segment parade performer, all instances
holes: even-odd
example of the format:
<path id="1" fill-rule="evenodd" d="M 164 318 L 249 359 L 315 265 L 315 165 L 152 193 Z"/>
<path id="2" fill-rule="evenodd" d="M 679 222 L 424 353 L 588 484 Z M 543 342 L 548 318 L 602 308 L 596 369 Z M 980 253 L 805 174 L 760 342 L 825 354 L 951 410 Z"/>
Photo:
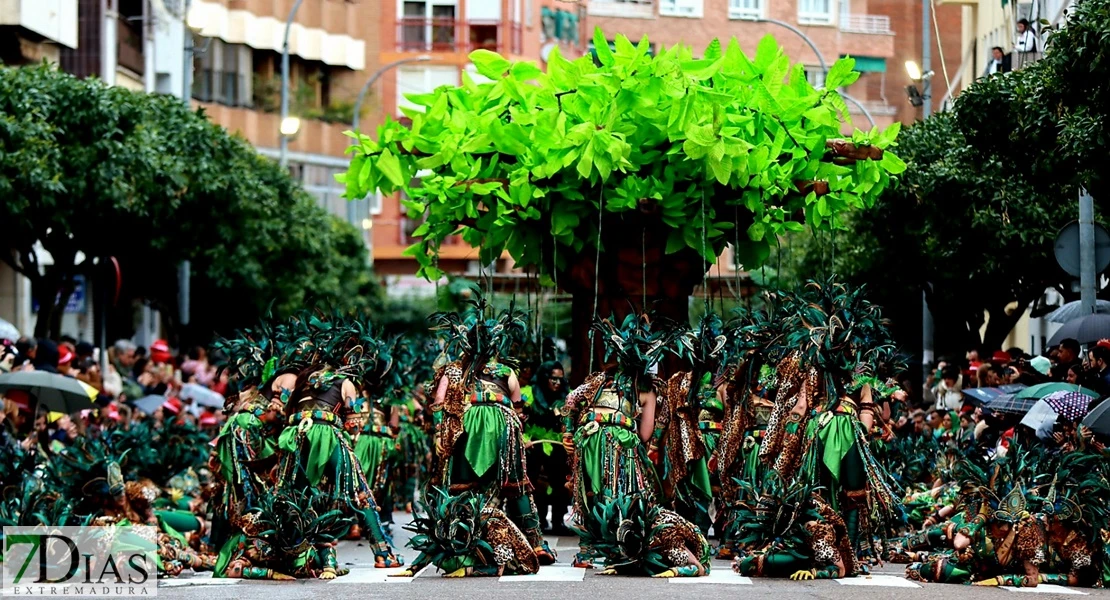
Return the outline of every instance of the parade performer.
<path id="1" fill-rule="evenodd" d="M 709 511 L 715 497 L 720 495 L 720 485 L 715 468 L 719 461 L 712 461 L 722 431 L 726 380 L 723 370 L 727 358 L 726 351 L 727 340 L 720 317 L 708 312 L 696 328 L 680 335 L 673 349 L 678 356 L 692 364 L 692 371 L 676 373 L 668 381 L 659 405 L 652 443 L 661 455 L 663 495 L 680 515 L 696 524 L 704 536 L 713 524 Z"/>
<path id="2" fill-rule="evenodd" d="M 561 412 L 569 391 L 562 363 L 555 361 L 547 361 L 538 366 L 531 389 L 531 401 L 527 408 L 528 419 L 525 428 L 525 435 L 529 443 L 528 460 L 531 480 L 536 489 L 535 496 L 542 529 L 556 536 L 573 535 L 564 523 L 570 502 L 569 494 L 565 484 L 568 476 L 566 451 L 561 444 L 562 419 Z M 546 519 L 549 508 L 551 512 L 550 527 Z"/>
<path id="3" fill-rule="evenodd" d="M 628 315 L 620 329 L 610 320 L 603 320 L 594 325 L 605 345 L 608 368 L 587 377 L 586 381 L 567 396 L 562 413 L 564 424 L 563 443 L 569 458 L 576 524 L 581 530 L 594 515 L 594 503 L 605 495 L 614 500 L 637 494 L 650 503 L 659 500 L 659 484 L 645 445 L 653 436 L 657 391 L 662 386 L 650 372 L 662 356 L 670 340 L 660 330 L 652 331 L 647 316 Z M 588 568 L 593 551 L 583 543 L 574 565 Z"/>
<path id="4" fill-rule="evenodd" d="M 395 404 L 402 393 L 403 383 L 401 369 L 394 364 L 394 352 L 403 345 L 397 339 L 378 348 L 378 357 L 373 367 L 363 373 L 359 386 L 359 396 L 352 404 L 354 415 L 351 420 L 358 428 L 353 448 L 355 456 L 369 485 L 372 496 L 378 503 L 379 518 L 388 532 L 393 521 L 393 481 L 389 476 L 393 465 L 400 457 L 401 446 L 396 436 L 400 426 L 400 410 Z"/>
<path id="5" fill-rule="evenodd" d="M 720 541 L 717 558 L 727 560 L 734 558 L 738 548 L 732 533 L 738 531 L 735 522 L 735 510 L 741 499 L 741 483 L 754 485 L 766 475 L 767 468 L 759 458 L 759 449 L 774 405 L 775 391 L 776 338 L 781 334 L 779 328 L 781 321 L 774 312 L 773 298 L 766 298 L 772 309 L 751 312 L 743 311 L 727 325 L 731 348 L 730 354 L 736 357 L 735 364 L 728 372 L 725 397 L 725 410 L 722 430 L 714 458 L 721 488 L 719 511 L 716 528 Z"/>
<path id="6" fill-rule="evenodd" d="M 849 576 L 857 570 L 856 557 L 848 536 L 844 520 L 824 500 L 811 483 L 803 479 L 785 480 L 772 470 L 758 481 L 740 481 L 740 494 L 734 509 L 735 517 L 731 522 L 733 530 L 728 536 L 744 551 L 734 559 L 733 570 L 744 576 L 765 577 L 788 577 L 794 580 L 829 579 Z"/>
<path id="7" fill-rule="evenodd" d="M 268 382 L 274 377 L 277 358 L 268 355 L 273 348 L 272 333 L 263 327 L 255 330 L 241 332 L 236 338 L 220 340 L 214 348 L 226 358 L 220 369 L 229 375 L 231 390 L 224 410 L 228 417 L 215 441 L 216 449 L 211 466 L 220 483 L 221 494 L 214 507 L 213 527 L 211 545 L 220 549 L 233 532 L 231 523 L 248 510 L 258 505 L 259 498 L 274 486 L 271 473 L 277 459 L 277 436 L 281 427 L 281 405 L 266 398 L 259 389 L 264 382 Z"/>
<path id="8" fill-rule="evenodd" d="M 338 566 L 335 551 L 328 551 L 346 532 L 355 520 L 334 507 L 334 501 L 325 493 L 313 488 L 298 491 L 287 489 L 261 497 L 259 504 L 238 517 L 235 525 L 239 531 L 229 540 L 215 567 L 218 577 L 272 580 L 290 580 L 300 578 L 326 578 L 328 574 L 346 575 L 349 571 Z"/>
<path id="9" fill-rule="evenodd" d="M 435 565 L 452 578 L 535 574 L 540 566 L 535 548 L 513 521 L 486 496 L 470 492 L 452 495 L 434 488 L 429 490 L 421 504 L 420 516 L 404 527 L 415 534 L 409 545 L 420 553 L 409 568 L 394 576 L 409 577 L 428 565 Z"/>
<path id="10" fill-rule="evenodd" d="M 513 369 L 500 360 L 516 334 L 523 332 L 524 324 L 520 314 L 511 308 L 496 319 L 485 319 L 482 314 L 485 309 L 485 302 L 479 296 L 470 302 L 474 310 L 465 317 L 455 313 L 439 313 L 431 317 L 435 330 L 446 337 L 446 353 L 460 357 L 438 369 L 432 411 L 439 413 L 435 427 L 436 464 L 430 483 L 454 496 L 468 491 L 498 499 L 505 513 L 527 537 L 541 565 L 554 562 L 554 552 L 543 539 L 528 477 L 521 423 L 518 412 L 523 409 L 519 384 Z"/>
<path id="11" fill-rule="evenodd" d="M 879 309 L 864 298 L 862 289 L 851 290 L 840 284 L 810 284 L 793 299 L 794 315 L 786 321 L 786 356 L 777 367 L 777 389 L 775 404 L 759 456 L 786 481 L 800 478 L 819 487 L 826 503 L 843 517 L 854 551 L 870 555 L 873 537 L 882 523 L 892 521 L 901 508 L 892 490 L 892 482 L 870 452 L 869 434 L 879 415 L 866 380 L 873 373 L 879 359 L 893 343 Z M 866 568 L 857 563 L 858 569 L 847 572 L 850 576 Z"/>
<path id="12" fill-rule="evenodd" d="M 326 322 L 315 316 L 302 315 L 292 322 L 289 343 L 279 367 L 280 374 L 271 384 L 271 392 L 283 403 L 287 426 L 277 441 L 282 454 L 278 470 L 278 490 L 300 490 L 316 488 L 325 493 L 337 508 L 354 512 L 375 556 L 375 567 L 382 568 L 400 566 L 402 561 L 394 555 L 380 521 L 376 505 L 365 477 L 353 452 L 347 428 L 356 429 L 362 424 L 354 403 L 360 396 L 356 383 L 377 366 L 380 343 L 369 335 L 369 327 L 358 322 L 334 320 Z M 320 573 L 321 579 L 331 579 L 337 576 L 336 570 L 326 566 Z M 320 553 L 335 553 L 334 547 L 321 548 Z"/>
<path id="13" fill-rule="evenodd" d="M 675 512 L 641 496 L 633 494 L 616 497 L 605 497 L 593 503 L 592 514 L 574 529 L 581 537 L 583 547 L 589 548 L 592 556 L 603 559 L 605 568 L 599 575 L 646 575 L 658 578 L 695 577 L 708 575 L 711 567 L 712 548 L 698 528 Z"/>

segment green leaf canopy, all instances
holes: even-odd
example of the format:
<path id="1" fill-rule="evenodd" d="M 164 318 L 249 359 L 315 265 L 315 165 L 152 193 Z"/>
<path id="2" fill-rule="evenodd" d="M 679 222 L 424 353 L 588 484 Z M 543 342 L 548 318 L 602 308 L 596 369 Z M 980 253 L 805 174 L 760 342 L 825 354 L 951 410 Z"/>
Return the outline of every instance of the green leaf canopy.
<path id="1" fill-rule="evenodd" d="M 436 251 L 445 238 L 459 234 L 489 261 L 507 250 L 518 266 L 535 267 L 543 275 L 562 270 L 587 248 L 597 249 L 600 223 L 607 214 L 638 210 L 655 214 L 668 229 L 667 254 L 689 249 L 712 263 L 728 243 L 740 243 L 739 253 L 755 266 L 767 255 L 768 239 L 806 224 L 818 229 L 840 228 L 846 211 L 870 207 L 904 163 L 883 151 L 897 136 L 898 124 L 885 131 L 857 132 L 846 148 L 832 144 L 849 118 L 843 98 L 833 89 L 816 89 L 808 83 L 802 64 L 793 65 L 772 37 L 763 38 L 754 57 L 746 56 L 734 38 L 725 46 L 714 39 L 699 59 L 688 46 L 676 46 L 649 57 L 646 37 L 637 45 L 618 35 L 613 51 L 599 30 L 595 35 L 598 63 L 588 56 L 570 62 L 553 50 L 546 74 L 530 63 L 515 63 L 484 49 L 470 55 L 479 73 L 491 81 L 477 83 L 464 72 L 462 85 L 408 97 L 423 110 L 405 110 L 412 126 L 389 120 L 378 129 L 377 138 L 353 132 L 352 161 L 344 180 L 349 198 L 360 198 L 377 189 L 387 194 L 402 190 L 410 217 L 427 216 L 415 233 L 424 240 L 408 250 L 419 262 L 421 275 L 437 278 Z M 834 87 L 850 85 L 858 76 L 849 57 L 834 64 L 826 80 Z"/>

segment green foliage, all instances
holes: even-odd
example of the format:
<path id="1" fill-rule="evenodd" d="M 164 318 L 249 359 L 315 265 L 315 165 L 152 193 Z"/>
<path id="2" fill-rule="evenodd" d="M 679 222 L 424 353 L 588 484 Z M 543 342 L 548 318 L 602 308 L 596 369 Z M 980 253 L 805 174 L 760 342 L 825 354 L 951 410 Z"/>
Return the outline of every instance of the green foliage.
<path id="1" fill-rule="evenodd" d="M 620 35 L 613 50 L 597 31 L 599 67 L 589 56 L 571 62 L 553 51 L 545 74 L 531 63 L 514 63 L 492 52 L 480 50 L 470 55 L 479 73 L 493 81 L 479 84 L 463 73 L 463 85 L 409 97 L 424 111 L 408 110 L 412 128 L 390 121 L 379 127 L 377 139 L 351 132 L 353 160 L 344 179 L 350 199 L 378 189 L 387 194 L 403 189 L 410 217 L 428 216 L 414 234 L 423 240 L 407 252 L 419 262 L 421 274 L 431 279 L 441 276 L 434 255 L 448 236 L 459 234 L 488 260 L 507 250 L 518 266 L 535 267 L 544 275 L 567 268 L 573 256 L 598 245 L 599 217 L 642 210 L 656 214 L 670 231 L 665 248 L 669 254 L 690 248 L 710 262 L 745 229 L 740 251 L 754 267 L 767 256 L 767 237 L 802 229 L 805 222 L 817 229 L 838 228 L 846 211 L 870 207 L 904 165 L 889 153 L 882 161 L 863 160 L 847 166 L 832 163 L 825 141 L 838 137 L 848 109 L 834 87 L 849 84 L 857 77 L 851 58 L 838 61 L 829 72 L 829 89 L 817 90 L 808 84 L 801 64 L 793 66 L 772 37 L 762 39 L 755 57 L 747 57 L 734 39 L 723 49 L 716 39 L 701 59 L 689 47 L 676 46 L 649 57 L 645 38 L 636 46 Z M 885 131 L 856 132 L 853 142 L 887 149 L 898 133 L 897 125 Z M 811 181 L 829 182 L 829 193 L 819 196 L 808 188 Z M 413 184 L 418 171 L 431 172 Z"/>
<path id="2" fill-rule="evenodd" d="M 1081 184 L 1090 187 L 1098 206 L 1104 206 L 1099 170 L 1110 153 L 1110 145 L 1100 133 L 1102 120 L 1110 116 L 1110 106 L 1103 101 L 1108 80 L 1099 61 L 1087 62 L 1090 43 L 1110 48 L 1102 33 L 1110 24 L 1110 1 L 1083 3 L 1065 29 L 1051 35 L 1045 59 L 1017 72 L 978 80 L 958 97 L 953 111 L 937 114 L 901 133 L 897 146 L 910 167 L 867 216 L 854 217 L 850 232 L 836 237 L 831 244 L 810 247 L 809 270 L 823 268 L 830 247 L 835 248 L 833 271 L 856 281 L 884 281 L 876 301 L 893 308 L 895 321 L 912 323 L 900 337 L 913 340 L 919 291 L 928 288 L 927 297 L 936 322 L 937 350 L 958 353 L 972 347 L 998 348 L 1024 310 L 1051 286 L 1070 296 L 1070 278 L 1056 265 L 1052 243 L 1059 229 L 1077 217 L 1076 202 Z M 989 314 L 986 333 L 979 333 Z"/>
<path id="3" fill-rule="evenodd" d="M 176 313 L 176 263 L 183 259 L 193 260 L 194 327 L 204 342 L 212 329 L 228 329 L 254 322 L 277 299 L 274 309 L 283 314 L 321 298 L 345 308 L 377 308 L 377 286 L 370 278 L 360 231 L 327 215 L 276 163 L 259 155 L 251 146 L 169 96 L 140 94 L 90 79 L 81 80 L 45 65 L 0 69 L 0 220 L 5 225 L 0 257 L 29 278 L 41 308 L 36 335 L 56 334 L 62 310 L 54 310 L 57 291 L 71 289 L 75 274 L 90 273 L 92 258 L 117 257 L 123 270 L 123 305 L 141 298 Z M 33 249 L 39 243 L 53 256 L 53 264 L 40 269 Z"/>

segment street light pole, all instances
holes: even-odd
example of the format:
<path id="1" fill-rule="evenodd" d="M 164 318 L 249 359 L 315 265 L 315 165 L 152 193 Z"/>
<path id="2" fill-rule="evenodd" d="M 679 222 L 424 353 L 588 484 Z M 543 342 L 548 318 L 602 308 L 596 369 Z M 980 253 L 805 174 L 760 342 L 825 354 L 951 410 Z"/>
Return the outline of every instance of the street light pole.
<path id="1" fill-rule="evenodd" d="M 281 95 L 280 122 L 284 123 L 288 116 L 289 106 L 289 39 L 291 27 L 297 12 L 304 0 L 296 0 L 287 18 L 284 32 L 282 50 Z M 287 156 L 288 136 L 279 131 L 280 140 L 279 151 L 279 164 L 283 169 L 287 164 Z"/>
<path id="2" fill-rule="evenodd" d="M 922 0 L 922 61 L 921 72 L 923 76 L 922 103 L 922 120 L 929 118 L 932 112 L 931 79 L 928 75 L 931 71 L 930 0 Z M 927 374 L 932 367 L 932 363 L 934 359 L 934 321 L 928 304 L 926 291 L 922 289 L 922 381 L 927 380 Z"/>
<path id="3" fill-rule="evenodd" d="M 181 98 L 187 107 L 191 107 L 191 98 L 192 76 L 195 49 L 193 35 L 188 24 L 188 17 L 191 0 L 185 0 L 182 25 L 184 34 L 184 49 Z M 188 325 L 190 321 L 190 308 L 191 264 L 189 260 L 185 260 L 179 263 L 178 274 L 179 289 L 178 293 L 179 311 L 179 320 L 181 325 Z M 148 335 L 149 330 L 145 328 L 147 324 L 144 320 L 144 337 Z"/>
<path id="4" fill-rule="evenodd" d="M 358 131 L 359 126 L 361 106 L 370 88 L 387 72 L 392 69 L 405 64 L 430 61 L 432 57 L 427 55 L 423 55 L 415 57 L 402 59 L 384 65 L 374 73 L 371 76 L 361 88 L 354 106 L 354 112 L 352 124 L 352 130 Z"/>
<path id="5" fill-rule="evenodd" d="M 797 35 L 809 46 L 816 56 L 823 73 L 827 74 L 829 70 L 825 58 L 811 38 L 798 28 L 787 22 L 776 19 L 766 18 L 749 18 L 744 20 L 769 23 L 785 28 Z M 839 92 L 844 99 L 859 108 L 872 127 L 876 126 L 875 122 L 869 110 L 853 97 L 848 94 L 843 92 Z"/>

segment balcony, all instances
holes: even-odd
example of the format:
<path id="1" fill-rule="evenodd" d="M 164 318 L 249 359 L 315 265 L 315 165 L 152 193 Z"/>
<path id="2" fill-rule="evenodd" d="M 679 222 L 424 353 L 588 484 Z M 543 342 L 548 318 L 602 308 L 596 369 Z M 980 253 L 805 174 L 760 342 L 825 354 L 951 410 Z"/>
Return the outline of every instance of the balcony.
<path id="1" fill-rule="evenodd" d="M 118 38 L 118 64 L 140 76 L 144 73 L 145 63 L 143 53 L 142 21 L 133 22 L 121 16 L 118 20 L 117 34 Z"/>
<path id="2" fill-rule="evenodd" d="M 0 26 L 19 27 L 67 48 L 76 50 L 78 43 L 78 0 L 15 0 L 0 3 Z"/>
<path id="3" fill-rule="evenodd" d="M 841 15 L 840 24 L 840 31 L 850 33 L 857 33 L 877 35 L 894 35 L 890 27 L 890 17 L 883 15 L 847 14 Z"/>
<path id="4" fill-rule="evenodd" d="M 654 0 L 592 0 L 588 3 L 587 12 L 588 16 L 634 18 L 655 18 Z"/>
<path id="5" fill-rule="evenodd" d="M 208 69 L 199 69 L 194 72 L 192 95 L 195 100 L 202 102 L 209 102 L 231 107 L 253 107 L 251 83 L 249 77 L 235 73 L 220 72 Z"/>
<path id="6" fill-rule="evenodd" d="M 474 50 L 482 49 L 504 53 L 520 54 L 522 45 L 522 32 L 519 24 L 511 24 L 493 20 L 474 20 L 466 21 L 449 18 L 416 18 L 404 17 L 397 22 L 397 50 L 403 52 L 421 52 L 468 53 Z"/>

